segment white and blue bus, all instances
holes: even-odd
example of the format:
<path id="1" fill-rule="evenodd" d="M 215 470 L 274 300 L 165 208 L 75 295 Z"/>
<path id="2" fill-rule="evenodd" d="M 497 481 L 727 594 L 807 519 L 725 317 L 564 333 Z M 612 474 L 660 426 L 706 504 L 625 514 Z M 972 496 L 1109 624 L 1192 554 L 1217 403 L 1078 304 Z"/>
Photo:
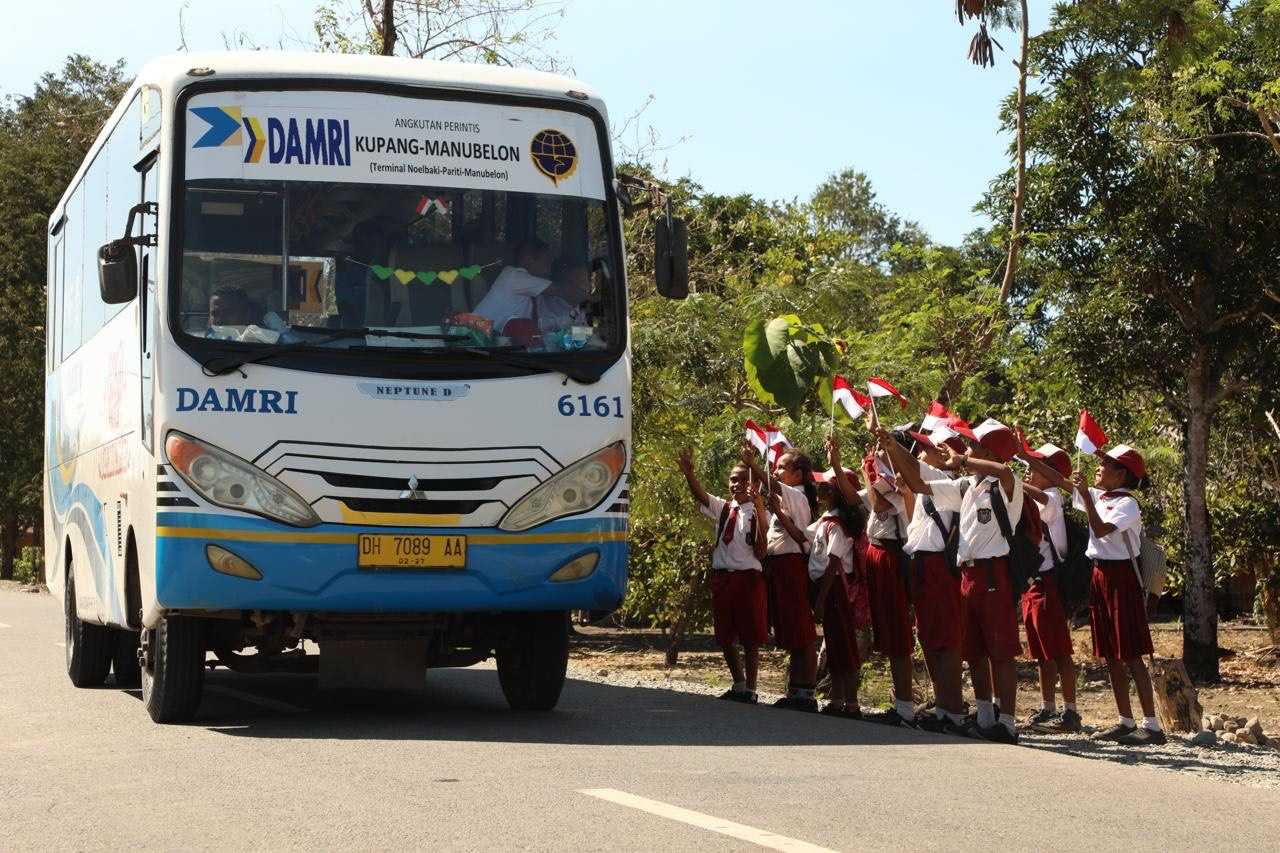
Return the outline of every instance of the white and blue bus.
<path id="1" fill-rule="evenodd" d="M 375 57 L 256 53 L 173 56 L 147 65 L 106 124 L 49 221 L 44 525 L 49 587 L 65 602 L 67 671 L 76 686 L 141 683 L 146 709 L 157 722 L 192 719 L 208 666 L 254 671 L 313 665 L 323 684 L 421 685 L 426 668 L 495 660 L 503 692 L 513 708 L 549 709 L 558 701 L 567 666 L 567 610 L 615 608 L 625 591 L 630 447 L 630 373 L 620 205 L 628 201 L 613 172 L 604 103 L 578 81 L 542 73 Z M 679 290 L 682 273 L 674 235 L 660 257 L 669 286 Z"/>

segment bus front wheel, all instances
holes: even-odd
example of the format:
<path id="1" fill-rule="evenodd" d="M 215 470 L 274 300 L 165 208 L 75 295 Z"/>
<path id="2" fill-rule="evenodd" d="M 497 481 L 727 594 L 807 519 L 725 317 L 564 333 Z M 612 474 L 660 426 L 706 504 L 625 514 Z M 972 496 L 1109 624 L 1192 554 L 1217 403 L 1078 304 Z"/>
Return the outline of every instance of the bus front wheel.
<path id="1" fill-rule="evenodd" d="M 556 706 L 565 681 L 568 658 L 568 625 L 566 612 L 561 611 L 521 614 L 516 617 L 506 641 L 494 649 L 500 685 L 510 707 L 514 710 L 550 710 Z"/>
<path id="2" fill-rule="evenodd" d="M 73 684 L 81 688 L 102 686 L 107 676 L 112 662 L 112 631 L 108 627 L 82 622 L 77 614 L 74 574 L 72 567 L 68 566 L 64 594 L 65 632 L 65 651 L 67 672 Z"/>
<path id="3" fill-rule="evenodd" d="M 180 723 L 192 720 L 200 703 L 205 666 L 204 626 L 199 619 L 187 616 L 167 616 L 160 619 L 155 628 L 143 630 L 141 648 L 141 674 L 143 701 L 150 716 L 156 723 Z"/>

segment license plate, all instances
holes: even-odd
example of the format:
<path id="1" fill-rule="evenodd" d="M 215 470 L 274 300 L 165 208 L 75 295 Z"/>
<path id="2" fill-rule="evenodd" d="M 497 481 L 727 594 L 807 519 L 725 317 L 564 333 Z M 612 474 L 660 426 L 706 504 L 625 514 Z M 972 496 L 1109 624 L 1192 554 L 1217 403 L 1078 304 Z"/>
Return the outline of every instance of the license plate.
<path id="1" fill-rule="evenodd" d="M 463 569 L 466 563 L 466 537 L 459 535 L 360 534 L 358 538 L 358 567 L 364 569 Z"/>

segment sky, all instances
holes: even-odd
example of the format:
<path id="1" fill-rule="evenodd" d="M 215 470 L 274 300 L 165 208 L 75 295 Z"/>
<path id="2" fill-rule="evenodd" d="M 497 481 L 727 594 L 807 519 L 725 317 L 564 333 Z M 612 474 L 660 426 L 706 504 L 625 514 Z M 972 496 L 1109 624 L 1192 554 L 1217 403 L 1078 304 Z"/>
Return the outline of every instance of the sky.
<path id="1" fill-rule="evenodd" d="M 653 126 L 665 148 L 656 155 L 670 178 L 688 176 L 719 194 L 746 192 L 770 200 L 805 199 L 826 176 L 849 167 L 865 172 L 888 209 L 919 224 L 938 242 L 955 243 L 986 221 L 972 210 L 992 178 L 1008 165 L 1010 137 L 999 133 L 997 113 L 1001 99 L 1016 87 L 1016 33 L 995 33 L 1004 48 L 994 69 L 977 69 L 964 58 L 975 27 L 958 25 L 951 2 L 929 3 L 930 9 L 904 13 L 901 8 L 927 5 L 921 2 L 887 3 L 868 0 L 802 0 L 787 5 L 759 0 L 569 0 L 551 48 L 583 79 L 603 94 L 615 125 L 653 98 L 637 122 L 643 131 Z M 122 58 L 132 73 L 150 58 L 179 48 L 179 10 L 189 50 L 222 50 L 225 36 L 241 31 L 258 44 L 302 49 L 310 36 L 315 0 L 122 0 L 55 0 L 26 6 L 23 15 L 6 18 L 8 48 L 0 57 L 0 95 L 29 93 L 40 74 L 59 68 L 67 54 L 79 51 L 103 62 Z M 1047 24 L 1047 4 L 1033 4 L 1032 33 Z"/>

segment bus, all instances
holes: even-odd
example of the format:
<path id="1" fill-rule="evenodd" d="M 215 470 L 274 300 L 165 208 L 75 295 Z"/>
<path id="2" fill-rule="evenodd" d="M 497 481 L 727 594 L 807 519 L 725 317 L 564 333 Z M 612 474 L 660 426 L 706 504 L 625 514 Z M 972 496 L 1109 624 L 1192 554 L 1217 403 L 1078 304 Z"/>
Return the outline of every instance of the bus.
<path id="1" fill-rule="evenodd" d="M 621 213 L 635 204 L 613 170 L 605 104 L 587 85 L 567 77 L 503 68 L 393 58 L 256 52 L 169 56 L 148 63 L 115 109 L 49 220 L 44 517 L 48 586 L 64 603 L 67 671 L 74 685 L 138 687 L 153 721 L 181 723 L 196 716 L 207 669 L 316 672 L 321 686 L 417 689 L 429 667 L 472 665 L 493 657 L 502 691 L 513 709 L 549 710 L 557 703 L 567 671 L 569 610 L 616 608 L 625 593 L 631 444 L 630 360 Z M 660 293 L 679 296 L 688 288 L 684 230 L 667 208 L 655 260 Z"/>

